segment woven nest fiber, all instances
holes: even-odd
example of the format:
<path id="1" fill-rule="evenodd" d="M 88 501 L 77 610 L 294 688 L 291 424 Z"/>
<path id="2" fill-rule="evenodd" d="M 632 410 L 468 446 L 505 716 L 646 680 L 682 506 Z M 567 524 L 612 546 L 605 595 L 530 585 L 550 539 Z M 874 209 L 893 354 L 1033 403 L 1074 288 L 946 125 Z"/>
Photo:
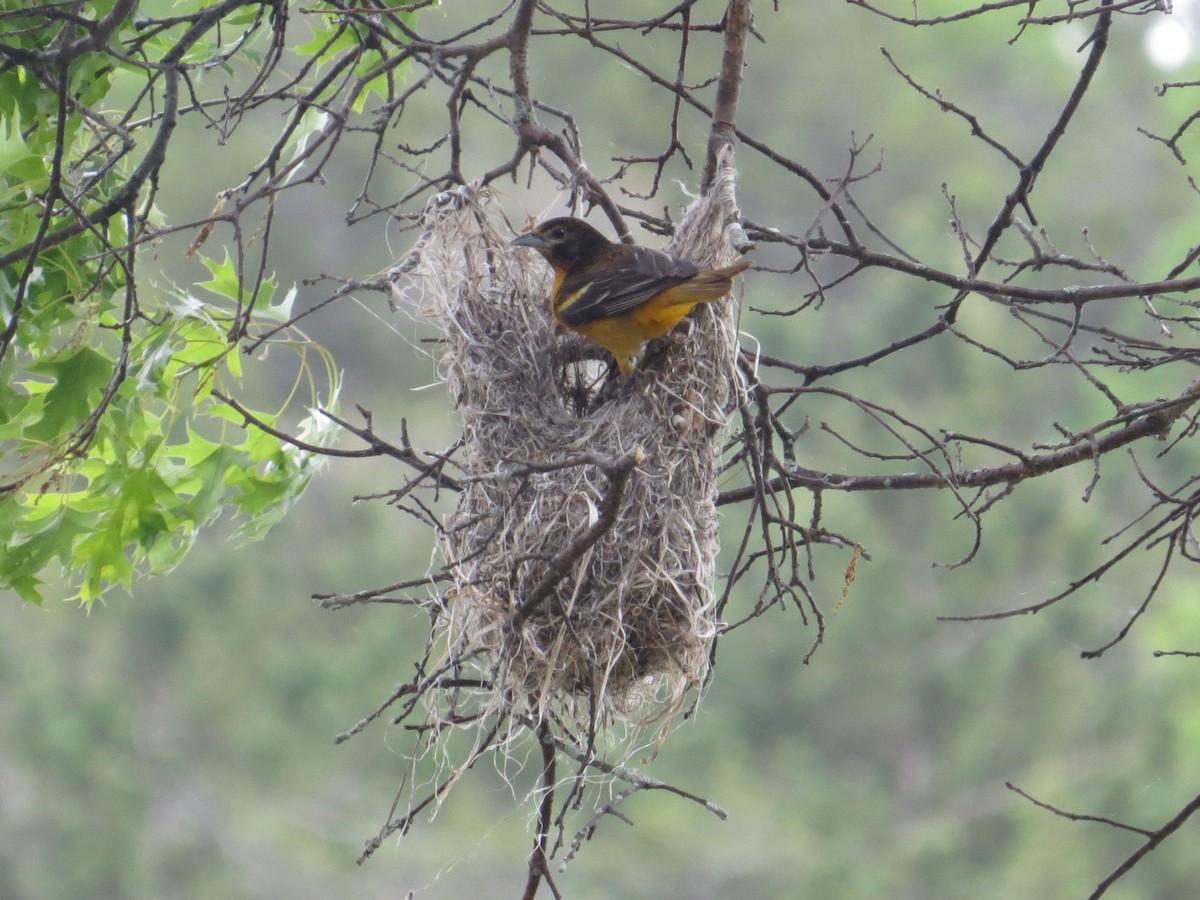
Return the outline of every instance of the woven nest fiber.
<path id="1" fill-rule="evenodd" d="M 668 719 L 707 674 L 717 549 L 716 473 L 722 433 L 736 388 L 736 310 L 733 298 L 699 307 L 667 337 L 650 347 L 636 374 L 605 385 L 606 353 L 555 325 L 549 313 L 550 270 L 534 252 L 509 246 L 513 230 L 502 227 L 490 193 L 465 189 L 435 198 L 399 292 L 445 335 L 441 371 L 462 420 L 463 492 L 442 530 L 440 550 L 454 585 L 444 593 L 445 671 L 478 675 L 477 711 L 502 710 L 543 722 L 545 715 L 586 723 L 621 721 L 644 723 Z M 666 251 L 705 266 L 727 265 L 735 259 L 728 237 L 738 218 L 732 167 L 725 164 L 712 190 L 690 206 Z M 462 718 L 465 704 L 458 687 L 432 702 Z M 593 542 L 587 535 L 598 523 L 609 525 Z M 529 607 L 531 593 L 549 584 L 540 601 Z"/>

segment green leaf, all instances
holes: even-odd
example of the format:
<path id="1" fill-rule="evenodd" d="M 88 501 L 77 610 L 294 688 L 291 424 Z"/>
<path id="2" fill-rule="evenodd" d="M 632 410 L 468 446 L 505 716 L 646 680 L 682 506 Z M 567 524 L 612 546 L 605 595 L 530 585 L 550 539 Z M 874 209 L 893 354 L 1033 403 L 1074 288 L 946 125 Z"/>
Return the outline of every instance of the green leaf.
<path id="1" fill-rule="evenodd" d="M 34 153 L 21 135 L 20 120 L 19 115 L 14 115 L 4 122 L 4 127 L 0 128 L 0 173 L 9 174 L 12 168 L 28 158 L 40 158 L 39 154 Z"/>
<path id="2" fill-rule="evenodd" d="M 102 390 L 113 375 L 113 362 L 98 351 L 85 347 L 58 358 L 41 361 L 29 366 L 32 371 L 50 377 L 54 382 L 42 399 L 43 413 L 39 421 L 26 428 L 27 437 L 40 441 L 49 442 L 72 431 L 90 416 Z"/>
<path id="3" fill-rule="evenodd" d="M 224 259 L 219 263 L 207 257 L 201 257 L 201 261 L 212 274 L 212 278 L 207 281 L 197 282 L 197 287 L 202 287 L 219 296 L 236 302 L 242 294 L 241 285 L 236 266 L 227 248 Z"/>

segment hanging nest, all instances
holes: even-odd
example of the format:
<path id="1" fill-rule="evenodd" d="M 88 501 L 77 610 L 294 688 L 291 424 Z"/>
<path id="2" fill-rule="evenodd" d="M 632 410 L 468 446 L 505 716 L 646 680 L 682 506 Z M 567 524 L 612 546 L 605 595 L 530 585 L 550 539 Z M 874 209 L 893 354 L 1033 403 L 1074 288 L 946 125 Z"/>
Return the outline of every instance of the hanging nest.
<path id="1" fill-rule="evenodd" d="M 440 549 L 453 585 L 443 593 L 446 657 L 439 671 L 451 673 L 454 687 L 428 692 L 435 720 L 456 721 L 502 711 L 540 723 L 548 714 L 591 732 L 614 719 L 642 723 L 667 720 L 706 676 L 714 631 L 712 586 L 717 552 L 716 471 L 723 432 L 737 382 L 736 306 L 731 298 L 699 307 L 672 333 L 649 348 L 638 371 L 630 378 L 606 379 L 607 355 L 596 346 L 559 328 L 548 313 L 549 270 L 535 253 L 509 246 L 513 232 L 502 226 L 490 192 L 468 188 L 438 196 L 426 212 L 426 230 L 405 267 L 408 278 L 393 285 L 445 337 L 440 369 L 462 420 L 462 492 L 440 535 Z M 705 266 L 727 265 L 736 258 L 728 239 L 738 219 L 733 170 L 727 159 L 711 192 L 692 203 L 666 251 Z M 484 686 L 465 694 L 464 682 Z"/>

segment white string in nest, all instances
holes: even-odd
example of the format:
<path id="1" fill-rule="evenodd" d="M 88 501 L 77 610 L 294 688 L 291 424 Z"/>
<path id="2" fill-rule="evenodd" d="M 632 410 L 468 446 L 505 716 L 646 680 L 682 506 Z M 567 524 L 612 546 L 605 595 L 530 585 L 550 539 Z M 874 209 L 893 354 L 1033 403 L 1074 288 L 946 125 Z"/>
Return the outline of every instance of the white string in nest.
<path id="1" fill-rule="evenodd" d="M 434 691 L 432 714 L 507 713 L 541 722 L 548 714 L 587 733 L 614 719 L 641 723 L 668 720 L 689 690 L 704 682 L 714 629 L 712 584 L 718 545 L 716 474 L 722 431 L 738 388 L 736 310 L 732 298 L 701 306 L 665 340 L 668 347 L 632 376 L 605 390 L 603 401 L 579 404 L 581 338 L 558 330 L 548 311 L 549 271 L 534 253 L 510 247 L 488 192 L 466 189 L 440 196 L 427 210 L 426 231 L 406 266 L 408 281 L 397 286 L 444 335 L 443 377 L 463 419 L 464 490 L 445 524 L 440 546 L 454 585 L 445 595 L 447 671 L 474 670 L 489 688 L 466 699 L 459 691 Z M 710 268 L 734 261 L 729 236 L 738 221 L 732 168 L 727 155 L 712 190 L 691 205 L 666 251 Z M 513 615 L 573 540 L 596 522 L 613 484 L 597 461 L 627 460 L 637 454 L 611 525 L 527 615 Z"/>

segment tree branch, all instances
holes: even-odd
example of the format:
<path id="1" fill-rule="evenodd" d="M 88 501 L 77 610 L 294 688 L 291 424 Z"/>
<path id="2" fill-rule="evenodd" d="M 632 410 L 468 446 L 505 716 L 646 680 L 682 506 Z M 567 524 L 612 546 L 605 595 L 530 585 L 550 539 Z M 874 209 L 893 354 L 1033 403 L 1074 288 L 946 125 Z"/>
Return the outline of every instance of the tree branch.
<path id="1" fill-rule="evenodd" d="M 718 161 L 723 150 L 734 145 L 736 133 L 737 107 L 743 76 L 746 38 L 750 29 L 752 16 L 750 0 L 730 0 L 724 19 L 724 48 L 706 155 L 706 161 L 701 180 L 701 191 L 707 193 L 716 178 Z"/>

